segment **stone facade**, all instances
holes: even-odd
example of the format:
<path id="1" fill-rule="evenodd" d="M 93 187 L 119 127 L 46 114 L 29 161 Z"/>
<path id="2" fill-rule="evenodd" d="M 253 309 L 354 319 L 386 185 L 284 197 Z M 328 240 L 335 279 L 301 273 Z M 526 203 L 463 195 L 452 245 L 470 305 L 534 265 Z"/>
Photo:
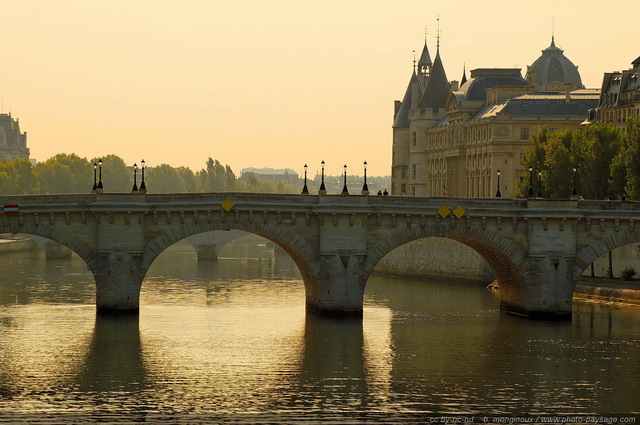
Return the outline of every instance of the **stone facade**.
<path id="1" fill-rule="evenodd" d="M 20 131 L 19 120 L 12 118 L 10 114 L 0 114 L 0 159 L 5 159 L 11 161 L 22 158 L 29 158 L 29 150 L 26 142 L 27 138 L 27 134 Z"/>
<path id="2" fill-rule="evenodd" d="M 589 111 L 597 106 L 600 90 L 583 88 L 577 68 L 552 41 L 550 45 L 528 69 L 526 79 L 522 77 L 520 69 L 477 68 L 471 71 L 469 81 L 464 71 L 460 87 L 457 81 L 448 82 L 438 48 L 433 64 L 420 62 L 413 73 L 402 101 L 396 101 L 394 113 L 392 163 L 392 194 L 417 196 L 494 197 L 500 189 L 501 197 L 512 197 L 517 181 L 526 173 L 521 161 L 522 152 L 531 146 L 530 137 L 544 125 L 557 130 L 578 128 L 584 121 Z M 427 46 L 425 42 L 422 57 L 429 57 Z M 498 171 L 500 171 L 500 187 L 498 187 Z"/>
<path id="3" fill-rule="evenodd" d="M 640 56 L 637 59 L 632 62 L 632 66 L 629 70 L 606 73 L 604 75 L 599 101 L 595 116 L 591 116 L 590 119 L 600 121 L 612 123 L 623 128 L 627 119 L 628 118 L 640 116 L 640 84 L 639 80 L 640 68 Z"/>

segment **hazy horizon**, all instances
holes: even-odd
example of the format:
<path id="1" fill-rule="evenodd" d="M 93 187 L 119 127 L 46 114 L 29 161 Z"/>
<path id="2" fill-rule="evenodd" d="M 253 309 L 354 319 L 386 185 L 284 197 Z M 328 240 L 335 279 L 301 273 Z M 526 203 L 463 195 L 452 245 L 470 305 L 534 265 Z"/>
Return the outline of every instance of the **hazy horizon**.
<path id="1" fill-rule="evenodd" d="M 333 1 L 287 0 L 273 1 L 139 0 L 129 1 L 35 0 L 24 2 L 5 2 L 0 30 L 6 43 L 0 75 L 1 110 L 20 120 L 32 157 L 42 161 L 58 153 L 72 153 L 89 158 L 115 153 L 129 164 L 145 159 L 150 166 L 164 163 L 200 170 L 210 156 L 238 172 L 245 168 L 290 168 L 302 175 L 305 162 L 314 176 L 324 159 L 328 175 L 340 175 L 344 164 L 349 166 L 348 174 L 362 174 L 363 160 L 368 162 L 368 175 L 390 175 L 393 102 L 402 98 L 410 78 L 414 54 L 420 55 L 426 37 L 431 56 L 435 59 L 437 18 L 440 22 L 440 52 L 449 80 L 460 80 L 463 72 L 478 68 L 515 67 L 526 70 L 550 44 L 552 34 L 569 59 L 578 66 L 586 88 L 600 88 L 603 73 L 627 69 L 640 53 L 629 41 L 633 36 L 632 16 L 603 20 L 601 8 L 586 7 L 584 2 L 540 0 L 534 10 L 524 10 L 522 5 L 504 0 L 482 3 L 465 1 Z"/>

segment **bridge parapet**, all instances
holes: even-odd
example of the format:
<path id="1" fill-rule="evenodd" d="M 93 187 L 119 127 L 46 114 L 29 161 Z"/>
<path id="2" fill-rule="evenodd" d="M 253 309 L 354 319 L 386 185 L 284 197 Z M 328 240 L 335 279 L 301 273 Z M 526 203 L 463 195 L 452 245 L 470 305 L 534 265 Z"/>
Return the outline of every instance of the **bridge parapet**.
<path id="1" fill-rule="evenodd" d="M 236 229 L 261 235 L 277 243 L 294 259 L 303 274 L 309 307 L 322 311 L 361 312 L 364 288 L 367 278 L 381 257 L 402 244 L 424 237 L 448 237 L 472 247 L 488 261 L 501 281 L 501 300 L 505 308 L 526 313 L 570 314 L 570 301 L 575 281 L 590 262 L 606 251 L 627 243 L 640 242 L 640 226 L 635 224 L 640 203 L 610 201 L 443 198 L 380 196 L 294 195 L 222 192 L 214 193 L 150 194 L 145 195 L 122 193 L 0 196 L 3 205 L 19 205 L 16 213 L 4 214 L 0 222 L 0 233 L 26 233 L 51 239 L 72 249 L 84 259 L 96 278 L 98 307 L 137 309 L 137 294 L 147 269 L 155 258 L 170 245 L 184 238 L 208 231 Z"/>

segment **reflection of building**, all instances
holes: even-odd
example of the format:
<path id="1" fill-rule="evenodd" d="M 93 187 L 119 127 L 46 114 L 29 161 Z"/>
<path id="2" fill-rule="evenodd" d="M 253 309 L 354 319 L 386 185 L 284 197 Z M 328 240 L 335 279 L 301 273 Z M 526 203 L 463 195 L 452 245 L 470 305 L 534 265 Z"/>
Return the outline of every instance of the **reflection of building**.
<path id="1" fill-rule="evenodd" d="M 402 101 L 396 101 L 393 128 L 392 195 L 405 194 L 419 196 L 493 197 L 497 190 L 497 170 L 501 171 L 501 196 L 512 196 L 517 178 L 525 172 L 520 160 L 522 152 L 530 146 L 529 137 L 544 125 L 554 129 L 578 128 L 585 118 L 588 110 L 597 106 L 599 90 L 584 90 L 578 69 L 555 44 L 553 37 L 551 44 L 527 70 L 526 79 L 522 77 L 520 69 L 481 68 L 472 70 L 468 81 L 464 71 L 459 88 L 457 81 L 448 82 L 438 48 L 432 64 L 426 43 Z"/>
<path id="2" fill-rule="evenodd" d="M 619 126 L 623 126 L 627 118 L 640 116 L 640 84 L 638 80 L 640 72 L 640 56 L 632 64 L 632 68 L 625 71 L 618 71 L 604 74 L 599 103 L 597 109 L 596 121 L 601 121 L 613 123 Z"/>
<path id="3" fill-rule="evenodd" d="M 14 160 L 21 158 L 29 158 L 29 150 L 26 145 L 27 133 L 20 133 L 19 121 L 12 118 L 10 114 L 0 114 L 0 159 Z"/>

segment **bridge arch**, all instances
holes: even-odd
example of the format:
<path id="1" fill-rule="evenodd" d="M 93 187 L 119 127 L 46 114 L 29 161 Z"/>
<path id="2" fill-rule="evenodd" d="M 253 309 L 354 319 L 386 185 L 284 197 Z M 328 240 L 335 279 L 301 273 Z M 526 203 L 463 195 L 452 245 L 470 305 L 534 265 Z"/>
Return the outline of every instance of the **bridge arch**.
<path id="1" fill-rule="evenodd" d="M 593 243 L 577 252 L 576 256 L 574 276 L 575 275 L 577 279 L 589 266 L 589 265 L 608 252 L 626 245 L 636 243 L 640 243 L 640 232 L 616 232 Z"/>
<path id="2" fill-rule="evenodd" d="M 87 244 L 69 231 L 61 231 L 53 226 L 46 225 L 41 223 L 37 225 L 30 223 L 26 223 L 20 227 L 18 231 L 13 233 L 38 236 L 58 243 L 68 248 L 75 253 L 86 263 L 87 267 L 95 276 L 98 266 L 96 255 L 94 250 Z"/>
<path id="3" fill-rule="evenodd" d="M 399 230 L 393 233 L 383 240 L 376 243 L 369 251 L 366 267 L 366 274 L 370 275 L 379 261 L 386 255 L 393 250 L 408 243 L 421 239 L 431 237 L 442 237 L 457 241 L 471 248 L 487 261 L 500 284 L 507 285 L 520 279 L 520 272 L 527 259 L 526 252 L 513 242 L 489 230 L 477 228 L 463 228 L 443 226 L 428 226 L 422 227 L 412 226 L 412 227 Z"/>
<path id="4" fill-rule="evenodd" d="M 140 269 L 144 276 L 153 262 L 162 252 L 175 243 L 191 236 L 207 232 L 219 230 L 238 230 L 257 235 L 269 240 L 281 247 L 292 259 L 300 271 L 306 288 L 313 283 L 313 273 L 317 271 L 313 261 L 317 254 L 315 248 L 307 241 L 298 234 L 280 225 L 272 223 L 253 223 L 247 226 L 239 222 L 237 226 L 227 227 L 217 227 L 210 224 L 200 224 L 190 223 L 173 228 L 147 243 L 143 254 Z"/>

